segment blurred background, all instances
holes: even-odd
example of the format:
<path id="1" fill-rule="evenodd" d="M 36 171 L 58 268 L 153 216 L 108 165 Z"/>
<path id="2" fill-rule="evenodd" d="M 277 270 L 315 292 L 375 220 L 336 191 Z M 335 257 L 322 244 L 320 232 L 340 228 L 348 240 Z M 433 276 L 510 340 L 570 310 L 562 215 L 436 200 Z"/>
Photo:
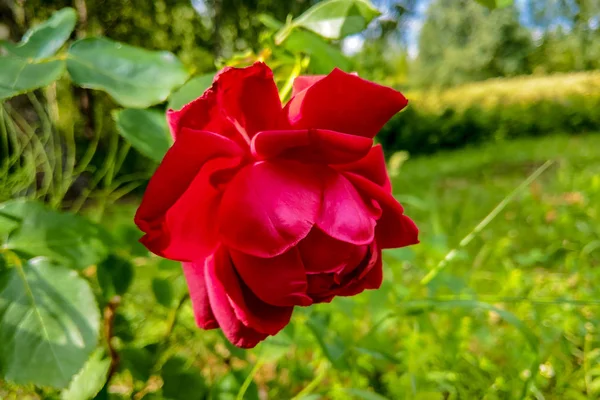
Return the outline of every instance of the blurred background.
<path id="1" fill-rule="evenodd" d="M 89 350 L 68 376 L 55 378 L 52 371 L 80 356 L 66 352 L 50 363 L 33 350 L 36 340 L 13 346 L 25 329 L 38 334 L 41 326 L 20 324 L 8 308 L 15 301 L 10 272 L 11 252 L 0 253 L 0 372 L 0 398 L 7 399 L 470 399 L 600 399 L 600 95 L 600 1 L 585 0 L 373 0 L 379 15 L 346 9 L 344 16 L 361 22 L 347 34 L 334 36 L 299 26 L 291 35 L 284 30 L 318 1 L 303 0 L 63 0 L 0 0 L 0 40 L 5 42 L 0 58 L 0 156 L 0 243 L 25 261 L 39 254 L 77 265 L 78 276 L 88 287 L 97 311 L 80 310 L 99 333 L 80 346 Z M 132 220 L 147 181 L 170 143 L 164 120 L 165 107 L 178 108 L 201 93 L 220 67 L 247 65 L 259 57 L 273 68 L 282 93 L 297 73 L 327 73 L 335 66 L 402 91 L 410 105 L 388 123 L 376 138 L 385 149 L 395 194 L 421 229 L 420 245 L 384 252 L 385 281 L 381 289 L 294 312 L 293 322 L 278 335 L 250 352 L 232 347 L 219 332 L 197 330 L 179 264 L 151 256 L 137 241 L 140 235 Z M 72 17 L 74 30 L 54 49 L 58 51 L 66 41 L 99 36 L 154 52 L 139 54 L 124 45 L 98 41 L 88 50 L 79 41 L 64 53 L 26 53 L 27 46 L 14 47 L 27 31 L 67 6 L 75 11 L 28 36 L 50 38 Z M 141 78 L 125 71 L 130 86 L 118 83 L 112 56 L 153 61 L 157 67 Z M 37 247 L 13 223 L 34 213 L 33 234 L 45 244 Z M 135 79 L 169 81 L 163 94 L 140 90 Z M 14 199 L 27 199 L 45 206 L 21 212 Z M 112 237 L 88 241 L 91 224 Z M 68 341 L 57 327 L 42 343 Z M 67 72 L 42 69 L 66 60 Z M 68 244 L 48 245 L 51 236 L 70 238 Z M 93 76 L 92 65 L 109 72 L 102 79 Z M 83 218 L 71 226 L 64 215 Z"/>

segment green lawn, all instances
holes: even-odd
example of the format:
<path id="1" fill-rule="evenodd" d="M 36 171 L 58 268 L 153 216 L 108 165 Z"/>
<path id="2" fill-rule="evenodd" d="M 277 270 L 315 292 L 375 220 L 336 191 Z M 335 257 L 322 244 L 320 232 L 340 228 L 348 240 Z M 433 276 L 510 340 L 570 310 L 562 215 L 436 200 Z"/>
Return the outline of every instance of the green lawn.
<path id="1" fill-rule="evenodd" d="M 132 238 L 130 249 L 120 249 L 125 254 L 137 254 L 135 286 L 123 299 L 115 321 L 115 341 L 123 363 L 133 371 L 118 374 L 111 389 L 113 398 L 131 398 L 132 389 L 138 392 L 135 398 L 166 399 L 167 385 L 160 396 L 151 392 L 160 389 L 160 381 L 150 377 L 161 372 L 147 360 L 163 348 L 161 362 L 176 354 L 185 361 L 172 361 L 163 371 L 172 371 L 175 365 L 190 373 L 191 378 L 177 390 L 190 390 L 189 399 L 211 392 L 213 399 L 289 399 L 302 392 L 298 398 L 309 399 L 598 399 L 600 389 L 600 134 L 521 140 L 409 160 L 402 165 L 394 182 L 395 192 L 422 231 L 419 246 L 385 252 L 386 281 L 381 289 L 294 312 L 293 323 L 277 336 L 248 353 L 231 347 L 217 331 L 204 332 L 196 329 L 188 302 L 177 311 L 178 300 L 186 290 L 178 264 L 149 257 L 134 241 L 139 235 L 131 223 L 133 205 L 113 209 L 103 219 L 113 231 Z M 548 159 L 555 162 L 532 184 L 523 190 L 465 247 L 458 245 L 489 212 Z M 426 284 L 420 282 L 453 248 L 455 256 Z M 249 377 L 247 390 L 239 397 L 243 382 Z M 194 376 L 189 367 L 197 367 L 202 376 Z"/>

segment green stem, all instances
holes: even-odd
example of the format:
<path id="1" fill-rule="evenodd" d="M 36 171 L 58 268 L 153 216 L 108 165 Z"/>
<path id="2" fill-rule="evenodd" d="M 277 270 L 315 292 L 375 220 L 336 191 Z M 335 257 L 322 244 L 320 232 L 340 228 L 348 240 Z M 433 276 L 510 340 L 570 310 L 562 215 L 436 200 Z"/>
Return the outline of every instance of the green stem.
<path id="1" fill-rule="evenodd" d="M 328 364 L 325 360 L 319 366 L 316 374 L 312 381 L 302 390 L 295 396 L 294 396 L 292 400 L 300 400 L 314 391 L 325 377 L 326 375 Z"/>
<path id="2" fill-rule="evenodd" d="M 262 366 L 264 363 L 264 359 L 260 358 L 256 361 L 256 362 L 254 366 L 244 381 L 240 388 L 236 397 L 236 400 L 243 400 L 246 392 L 252 382 L 254 377 L 258 371 Z"/>

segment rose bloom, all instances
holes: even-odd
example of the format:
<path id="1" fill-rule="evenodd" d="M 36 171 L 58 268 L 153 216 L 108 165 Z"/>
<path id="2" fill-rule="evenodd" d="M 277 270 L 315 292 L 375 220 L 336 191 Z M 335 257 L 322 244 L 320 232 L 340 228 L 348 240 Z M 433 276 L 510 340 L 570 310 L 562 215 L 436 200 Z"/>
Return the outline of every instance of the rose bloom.
<path id="1" fill-rule="evenodd" d="M 236 346 L 250 349 L 268 336 L 277 333 L 289 323 L 294 307 L 329 301 L 336 296 L 352 296 L 365 290 L 379 288 L 382 282 L 382 249 L 400 247 L 418 243 L 416 226 L 403 212 L 403 208 L 393 197 L 381 146 L 373 144 L 373 137 L 392 116 L 407 105 L 407 100 L 401 93 L 336 69 L 327 76 L 302 76 L 295 79 L 291 101 L 282 107 L 271 69 L 261 62 L 246 68 L 225 68 L 215 78 L 212 86 L 200 97 L 177 111 L 170 110 L 167 115 L 174 142 L 150 181 L 134 221 L 145 234 L 140 241 L 154 254 L 182 262 L 197 323 L 203 329 L 221 328 L 228 339 Z"/>

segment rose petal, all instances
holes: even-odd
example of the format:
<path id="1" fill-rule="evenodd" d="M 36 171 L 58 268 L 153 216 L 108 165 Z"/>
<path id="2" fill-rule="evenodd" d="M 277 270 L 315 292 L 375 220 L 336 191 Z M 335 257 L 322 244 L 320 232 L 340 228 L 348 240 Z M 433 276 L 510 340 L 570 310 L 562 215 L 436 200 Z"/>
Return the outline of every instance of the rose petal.
<path id="1" fill-rule="evenodd" d="M 273 162 L 267 161 L 248 166 L 241 170 L 229 184 L 223 196 L 218 215 L 221 240 L 231 248 L 254 256 L 267 258 L 282 254 L 297 243 L 308 234 L 316 219 L 320 208 L 322 188 L 318 178 L 318 169 L 294 162 Z"/>
<path id="2" fill-rule="evenodd" d="M 205 282 L 204 272 L 205 266 L 204 262 L 198 262 L 196 263 L 182 263 L 184 273 L 189 291 L 196 322 L 199 327 L 206 330 L 218 328 L 219 326 L 217 321 L 212 311 Z"/>
<path id="3" fill-rule="evenodd" d="M 215 317 L 224 334 L 231 343 L 238 347 L 245 348 L 250 348 L 254 347 L 261 341 L 265 339 L 268 335 L 257 331 L 243 324 L 236 314 L 233 307 L 224 285 L 217 277 L 217 271 L 224 267 L 227 270 L 232 271 L 227 253 L 219 250 L 215 255 L 207 258 L 204 272 L 209 301 Z"/>
<path id="4" fill-rule="evenodd" d="M 291 250 L 273 258 L 261 258 L 245 254 L 234 250 L 230 250 L 231 257 L 235 268 L 244 282 L 258 298 L 269 304 L 277 306 L 293 306 L 297 305 L 308 306 L 313 302 L 306 294 L 306 277 L 302 260 L 296 247 Z"/>
<path id="5" fill-rule="evenodd" d="M 211 179 L 211 175 L 222 169 L 230 168 L 235 165 L 240 163 L 242 151 L 235 143 L 221 136 L 209 132 L 184 129 L 179 138 L 167 153 L 149 183 L 139 208 L 136 213 L 135 222 L 141 230 L 147 234 L 142 240 L 152 251 L 160 253 L 168 245 L 165 241 L 168 234 L 163 228 L 163 224 L 167 216 L 168 211 L 178 202 L 187 210 L 186 204 L 194 200 L 186 198 L 206 188 L 206 183 Z M 208 207 L 212 200 L 211 195 L 201 199 L 204 205 Z M 203 218 L 203 209 L 198 209 L 199 219 Z M 174 218 L 179 213 L 175 210 L 169 214 Z M 207 162 L 216 159 L 222 160 L 207 165 Z M 199 174 L 203 166 L 207 167 Z M 185 194 L 186 199 L 180 199 Z"/>
<path id="6" fill-rule="evenodd" d="M 361 268 L 357 269 L 356 274 L 351 279 L 346 281 L 342 287 L 336 292 L 336 295 L 343 296 L 353 296 L 360 293 L 366 289 L 377 289 L 382 285 L 383 277 L 382 254 L 376 243 L 373 243 L 370 248 L 370 253 L 369 258 L 365 260 L 365 264 Z"/>
<path id="7" fill-rule="evenodd" d="M 181 129 L 185 127 L 216 132 L 229 138 L 239 143 L 249 143 L 250 139 L 257 131 L 275 129 L 285 129 L 289 127 L 270 68 L 260 61 L 248 67 L 244 68 L 226 67 L 215 76 L 212 86 L 199 98 L 186 105 L 179 111 L 169 110 L 167 116 L 173 137 L 177 138 Z"/>
<path id="8" fill-rule="evenodd" d="M 213 87 L 216 91 L 219 105 L 230 120 L 235 121 L 233 125 L 243 128 L 250 139 L 256 133 L 263 130 L 284 129 L 288 127 L 287 121 L 280 101 L 277 87 L 274 81 L 271 69 L 265 63 L 257 62 L 251 66 L 244 68 L 226 68 L 216 77 Z"/>
<path id="9" fill-rule="evenodd" d="M 313 228 L 307 237 L 298 244 L 298 248 L 307 274 L 340 272 L 344 269 L 359 264 L 365 256 L 367 250 L 367 246 L 359 246 L 334 239 L 317 228 Z"/>
<path id="10" fill-rule="evenodd" d="M 300 92 L 308 88 L 317 82 L 325 77 L 327 75 L 306 75 L 304 76 L 299 76 L 295 78 L 293 84 L 292 97 L 293 97 Z"/>
<path id="11" fill-rule="evenodd" d="M 387 173 L 384 153 L 381 145 L 379 144 L 372 147 L 367 155 L 359 160 L 351 163 L 334 166 L 337 170 L 351 172 L 362 176 L 382 187 L 387 191 L 391 193 L 391 185 L 389 177 Z"/>
<path id="12" fill-rule="evenodd" d="M 336 284 L 334 280 L 334 274 L 312 274 L 307 276 L 308 287 L 307 292 L 314 302 L 315 303 L 329 303 L 335 296 L 335 289 L 333 289 Z"/>
<path id="13" fill-rule="evenodd" d="M 404 209 L 391 194 L 385 189 L 362 176 L 352 173 L 343 173 L 364 196 L 371 198 L 377 201 L 382 210 L 382 214 L 377 223 L 375 230 L 376 241 L 380 249 L 402 247 L 419 243 L 418 236 L 418 229 L 412 220 L 404 215 Z"/>
<path id="14" fill-rule="evenodd" d="M 236 167 L 241 163 L 241 158 L 217 158 L 207 162 L 196 176 L 188 188 L 172 206 L 168 209 L 159 223 L 155 222 L 141 241 L 149 250 L 156 254 L 169 259 L 181 261 L 191 261 L 203 258 L 214 252 L 218 244 L 217 216 L 218 208 L 222 194 L 222 190 L 218 189 L 220 174 L 226 178 L 232 173 L 222 174 Z"/>
<path id="15" fill-rule="evenodd" d="M 274 335 L 282 329 L 288 324 L 292 314 L 293 307 L 280 307 L 271 305 L 266 303 L 261 300 L 241 281 L 236 273 L 229 254 L 222 246 L 215 254 L 213 260 L 215 261 L 207 267 L 207 281 L 218 287 L 220 285 L 226 293 L 231 307 L 236 317 L 245 326 L 263 334 Z M 219 325 L 223 328 L 216 305 L 213 302 L 211 297 L 211 304 Z"/>
<path id="16" fill-rule="evenodd" d="M 237 130 L 233 123 L 221 111 L 221 107 L 218 103 L 216 90 L 212 87 L 206 90 L 203 95 L 195 100 L 187 104 L 181 110 L 167 110 L 167 119 L 172 137 L 177 141 L 183 129 L 201 130 L 213 132 L 228 138 L 232 140 L 240 145 L 245 146 L 247 143 Z"/>
<path id="17" fill-rule="evenodd" d="M 341 174 L 335 171 L 331 171 L 323 177 L 325 184 L 320 214 L 316 224 L 323 232 L 332 237 L 339 240 L 357 245 L 361 245 L 371 243 L 374 237 L 374 230 L 376 222 L 372 211 L 367 205 L 359 193 L 350 182 Z"/>
<path id="18" fill-rule="evenodd" d="M 348 74 L 336 68 L 330 74 L 299 93 L 290 100 L 285 108 L 290 123 L 293 129 L 312 128 L 318 128 L 325 129 L 372 138 L 392 116 L 406 106 L 407 100 L 401 93 L 387 87 L 362 79 L 355 75 Z"/>
<path id="19" fill-rule="evenodd" d="M 349 163 L 360 159 L 367 155 L 372 146 L 372 139 L 358 136 L 320 129 L 306 129 L 302 130 L 272 131 L 263 131 L 254 136 L 251 145 L 251 150 L 255 158 L 264 160 L 278 157 L 297 160 L 309 163 L 317 163 L 332 164 Z"/>

